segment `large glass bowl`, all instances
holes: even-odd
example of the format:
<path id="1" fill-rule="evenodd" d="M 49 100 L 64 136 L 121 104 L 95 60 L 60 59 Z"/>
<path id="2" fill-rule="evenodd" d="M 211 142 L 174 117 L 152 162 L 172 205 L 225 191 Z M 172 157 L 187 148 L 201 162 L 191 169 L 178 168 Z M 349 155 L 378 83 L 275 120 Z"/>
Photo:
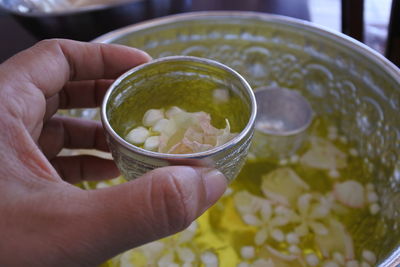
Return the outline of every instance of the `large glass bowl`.
<path id="1" fill-rule="evenodd" d="M 244 76 L 254 89 L 266 86 L 278 86 L 298 90 L 308 99 L 317 115 L 330 116 L 336 126 L 356 145 L 359 152 L 370 165 L 375 177 L 374 183 L 380 196 L 382 209 L 381 215 L 387 226 L 385 234 L 378 246 L 378 260 L 382 266 L 396 266 L 399 261 L 400 230 L 399 232 L 400 211 L 400 71 L 386 59 L 364 45 L 348 37 L 302 21 L 276 16 L 256 13 L 234 12 L 203 12 L 168 17 L 131 26 L 105 35 L 95 40 L 99 42 L 124 44 L 145 50 L 154 58 L 175 55 L 183 55 L 203 57 L 213 59 L 230 66 Z"/>

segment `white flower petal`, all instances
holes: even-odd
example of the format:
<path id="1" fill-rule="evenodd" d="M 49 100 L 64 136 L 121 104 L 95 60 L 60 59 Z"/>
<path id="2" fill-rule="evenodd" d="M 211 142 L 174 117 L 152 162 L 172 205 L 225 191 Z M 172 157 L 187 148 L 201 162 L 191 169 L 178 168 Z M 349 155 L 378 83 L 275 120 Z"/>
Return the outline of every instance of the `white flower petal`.
<path id="1" fill-rule="evenodd" d="M 285 206 L 290 206 L 291 204 L 295 204 L 295 202 L 300 195 L 309 190 L 308 184 L 303 181 L 291 168 L 284 167 L 275 170 L 262 177 L 261 189 L 264 195 L 271 199 L 272 201 L 276 202 Z"/>
<path id="2" fill-rule="evenodd" d="M 337 183 L 334 188 L 334 195 L 337 200 L 342 204 L 349 207 L 354 208 L 361 208 L 364 206 L 365 202 L 365 195 L 364 188 L 361 183 L 358 182 L 354 180 L 348 180 L 346 181 L 341 183 Z"/>
<path id="3" fill-rule="evenodd" d="M 155 124 L 151 129 L 153 132 L 160 133 L 167 131 L 171 132 L 168 134 L 171 135 L 175 132 L 175 126 L 173 130 L 174 131 L 170 131 L 169 127 L 173 126 L 172 125 L 170 121 L 170 120 L 163 118 L 165 119 L 161 119 L 155 123 Z"/>
<path id="4" fill-rule="evenodd" d="M 369 210 L 372 215 L 376 215 L 380 210 L 380 206 L 378 204 L 374 203 L 373 205 L 372 203 L 369 207 Z"/>
<path id="5" fill-rule="evenodd" d="M 375 192 L 371 191 L 373 192 L 369 192 L 367 195 L 367 198 L 369 203 L 373 203 L 378 201 L 378 196 Z"/>
<path id="6" fill-rule="evenodd" d="M 133 129 L 126 135 L 125 139 L 129 142 L 133 144 L 143 144 L 149 135 L 149 130 L 144 127 L 140 126 Z"/>
<path id="7" fill-rule="evenodd" d="M 253 246 L 244 246 L 243 248 L 242 246 L 240 253 L 243 259 L 249 259 L 254 258 L 255 254 L 255 250 Z"/>
<path id="8" fill-rule="evenodd" d="M 195 255 L 192 250 L 186 247 L 181 247 L 177 249 L 178 258 L 179 258 L 182 262 L 189 263 L 193 262 L 195 259 Z"/>
<path id="9" fill-rule="evenodd" d="M 254 241 L 256 245 L 260 245 L 264 244 L 267 239 L 268 235 L 267 229 L 263 228 L 261 229 L 256 233 Z"/>
<path id="10" fill-rule="evenodd" d="M 278 242 L 280 242 L 284 241 L 285 237 L 284 233 L 279 229 L 274 229 L 271 233 L 271 237 Z"/>
<path id="11" fill-rule="evenodd" d="M 344 266 L 345 260 L 345 259 L 342 253 L 338 252 L 334 252 L 332 256 L 333 260 L 342 266 L 343 264 Z"/>
<path id="12" fill-rule="evenodd" d="M 299 237 L 299 235 L 293 232 L 289 233 L 286 236 L 286 241 L 290 244 L 298 244 L 300 240 Z"/>
<path id="13" fill-rule="evenodd" d="M 277 216 L 273 218 L 269 221 L 269 224 L 272 226 L 283 226 L 289 223 L 291 221 L 287 218 L 289 217 L 279 216 Z"/>
<path id="14" fill-rule="evenodd" d="M 307 166 L 318 169 L 330 170 L 337 169 L 341 169 L 347 166 L 347 155 L 341 151 L 329 141 L 319 138 L 312 138 L 312 145 L 311 149 L 304 154 L 301 158 L 301 163 Z"/>
<path id="15" fill-rule="evenodd" d="M 311 253 L 306 256 L 306 262 L 307 262 L 309 266 L 314 267 L 312 266 L 317 266 L 319 263 L 319 259 L 315 254 Z"/>
<path id="16" fill-rule="evenodd" d="M 289 246 L 288 250 L 291 254 L 296 255 L 302 254 L 301 253 L 301 249 L 296 245 L 292 245 L 290 246 Z"/>
<path id="17" fill-rule="evenodd" d="M 377 260 L 375 253 L 369 250 L 363 250 L 362 252 L 362 256 L 364 260 L 371 264 L 375 264 L 376 262 L 376 258 Z"/>
<path id="18" fill-rule="evenodd" d="M 308 213 L 310 207 L 310 203 L 312 198 L 312 195 L 307 193 L 308 194 L 304 194 L 299 197 L 297 203 L 298 209 L 301 215 L 309 214 Z"/>
<path id="19" fill-rule="evenodd" d="M 218 259 L 217 255 L 212 252 L 211 252 L 207 251 L 209 252 L 204 252 L 201 256 L 201 260 L 203 264 L 204 262 L 205 267 L 218 267 Z"/>
<path id="20" fill-rule="evenodd" d="M 297 257 L 296 255 L 290 255 L 282 253 L 279 251 L 275 249 L 270 246 L 266 246 L 267 250 L 273 255 L 277 257 L 282 260 L 287 261 L 292 261 L 298 258 Z"/>
<path id="21" fill-rule="evenodd" d="M 165 112 L 166 117 L 169 119 L 170 119 L 174 116 L 180 113 L 184 112 L 186 112 L 178 107 L 174 106 L 170 108 Z"/>
<path id="22" fill-rule="evenodd" d="M 261 212 L 260 210 L 261 217 L 263 221 L 268 221 L 270 218 L 272 214 L 272 210 L 271 205 L 269 202 L 270 201 L 265 200 L 260 203 L 261 205 Z"/>
<path id="23" fill-rule="evenodd" d="M 159 146 L 160 142 L 159 136 L 151 136 L 147 138 L 144 144 L 143 148 L 150 151 L 157 151 Z"/>
<path id="24" fill-rule="evenodd" d="M 180 233 L 177 235 L 179 235 L 179 239 L 178 243 L 180 244 L 191 241 L 195 235 L 197 230 L 198 226 L 196 221 L 193 221 L 190 226 L 186 229 Z"/>
<path id="25" fill-rule="evenodd" d="M 328 205 L 320 203 L 321 204 L 318 204 L 313 207 L 309 216 L 310 218 L 315 219 L 325 218 L 330 212 L 330 208 Z"/>
<path id="26" fill-rule="evenodd" d="M 255 214 L 261 207 L 261 205 L 262 199 L 255 196 L 246 191 L 239 191 L 241 192 L 237 192 L 234 196 L 234 201 L 236 209 L 243 215 L 244 214 Z"/>
<path id="27" fill-rule="evenodd" d="M 144 126 L 149 127 L 153 126 L 160 120 L 164 118 L 164 111 L 160 109 L 151 109 L 147 111 L 146 112 L 143 117 L 143 121 L 142 122 Z"/>
<path id="28" fill-rule="evenodd" d="M 171 253 L 169 253 L 165 255 L 158 260 L 158 266 L 161 267 L 168 267 L 173 265 L 174 261 L 174 255 Z"/>
<path id="29" fill-rule="evenodd" d="M 261 223 L 260 219 L 255 216 L 256 215 L 249 214 L 245 214 L 243 217 L 244 222 L 247 224 L 256 226 L 261 225 Z"/>
<path id="30" fill-rule="evenodd" d="M 326 235 L 328 234 L 328 230 L 325 226 L 324 224 L 317 222 L 311 222 L 310 225 L 311 228 L 315 234 L 320 235 Z"/>

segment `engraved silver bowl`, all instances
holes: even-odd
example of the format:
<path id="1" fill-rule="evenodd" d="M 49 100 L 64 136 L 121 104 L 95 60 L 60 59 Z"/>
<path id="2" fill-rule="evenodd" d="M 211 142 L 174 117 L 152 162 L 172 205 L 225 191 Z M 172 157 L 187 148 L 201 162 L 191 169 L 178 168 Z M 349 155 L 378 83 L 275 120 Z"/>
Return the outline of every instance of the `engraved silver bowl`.
<path id="1" fill-rule="evenodd" d="M 328 116 L 347 137 L 357 145 L 358 150 L 375 176 L 375 185 L 381 198 L 382 218 L 387 224 L 381 243 L 376 245 L 380 247 L 378 258 L 381 266 L 397 266 L 400 262 L 400 126 L 400 70 L 379 54 L 366 46 L 342 34 L 333 32 L 306 22 L 279 16 L 244 12 L 203 12 L 174 16 L 158 19 L 121 29 L 98 38 L 97 42 L 124 44 L 145 50 L 154 58 L 176 55 L 198 56 L 213 59 L 230 66 L 244 76 L 253 89 L 266 86 L 277 86 L 297 90 L 308 100 L 317 115 Z"/>
<path id="2" fill-rule="evenodd" d="M 237 176 L 245 161 L 253 134 L 257 108 L 254 94 L 250 86 L 238 73 L 226 66 L 215 61 L 196 57 L 180 56 L 174 56 L 151 61 L 136 67 L 125 73 L 113 83 L 106 94 L 102 106 L 101 115 L 108 143 L 114 159 L 122 174 L 128 179 L 134 179 L 156 168 L 172 165 L 198 165 L 214 167 L 220 170 L 230 182 Z M 139 120 L 147 109 L 154 108 L 162 108 L 176 104 L 180 105 L 184 104 L 194 109 L 193 111 L 204 111 L 216 117 L 230 118 L 231 129 L 237 129 L 237 136 L 226 143 L 206 151 L 188 154 L 172 154 L 149 151 L 128 143 L 118 132 L 117 128 L 123 131 L 124 126 Z M 234 105 L 225 104 L 226 109 L 215 109 L 211 103 L 213 88 L 228 90 L 230 95 L 237 97 L 241 104 Z M 157 101 L 157 94 L 161 87 L 164 94 L 162 107 Z"/>

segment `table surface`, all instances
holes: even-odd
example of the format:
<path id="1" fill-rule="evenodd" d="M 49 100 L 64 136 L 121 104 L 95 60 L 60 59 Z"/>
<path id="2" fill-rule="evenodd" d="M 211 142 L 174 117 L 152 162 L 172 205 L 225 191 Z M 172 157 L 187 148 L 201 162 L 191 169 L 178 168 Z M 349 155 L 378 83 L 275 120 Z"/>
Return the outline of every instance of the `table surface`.
<path id="1" fill-rule="evenodd" d="M 308 6 L 308 0 L 192 0 L 190 11 L 219 10 L 235 10 L 254 11 L 278 14 L 294 17 L 306 20 L 310 20 L 310 16 Z M 0 62 L 2 62 L 16 53 L 33 45 L 39 40 L 21 26 L 13 17 L 1 10 L 0 11 L 0 36 L 2 37 L 0 41 Z"/>

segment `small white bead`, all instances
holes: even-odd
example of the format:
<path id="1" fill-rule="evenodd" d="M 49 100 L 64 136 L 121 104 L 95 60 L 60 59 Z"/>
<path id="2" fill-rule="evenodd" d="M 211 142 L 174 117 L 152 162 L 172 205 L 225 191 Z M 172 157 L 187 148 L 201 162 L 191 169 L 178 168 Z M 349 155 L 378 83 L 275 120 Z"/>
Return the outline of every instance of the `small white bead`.
<path id="1" fill-rule="evenodd" d="M 371 264 L 375 264 L 376 260 L 376 256 L 375 253 L 369 250 L 363 250 L 362 255 L 362 256 L 367 262 Z"/>
<path id="2" fill-rule="evenodd" d="M 339 266 L 336 262 L 332 261 L 327 261 L 329 262 L 325 262 L 323 265 L 323 267 L 339 267 Z"/>
<path id="3" fill-rule="evenodd" d="M 249 259 L 254 258 L 255 254 L 255 250 L 254 247 L 250 246 L 245 246 L 241 248 L 241 255 L 243 259 Z"/>
<path id="4" fill-rule="evenodd" d="M 370 264 L 366 262 L 362 262 L 360 266 L 361 267 L 371 267 L 371 265 Z"/>
<path id="5" fill-rule="evenodd" d="M 296 155 L 292 155 L 290 158 L 290 162 L 293 164 L 297 163 L 299 160 L 299 156 L 295 154 Z"/>
<path id="6" fill-rule="evenodd" d="M 194 252 L 190 249 L 186 247 L 182 248 L 179 248 L 177 252 L 178 252 L 178 256 L 181 261 L 185 262 L 190 263 L 194 261 L 195 261 L 196 256 L 195 256 Z"/>
<path id="7" fill-rule="evenodd" d="M 158 148 L 160 143 L 159 136 L 152 136 L 147 138 L 144 144 L 144 149 L 151 151 L 156 151 Z"/>
<path id="8" fill-rule="evenodd" d="M 329 171 L 328 175 L 332 178 L 338 178 L 340 177 L 340 173 L 335 169 L 333 169 Z"/>
<path id="9" fill-rule="evenodd" d="M 353 260 L 346 262 L 345 266 L 348 267 L 359 267 L 359 265 L 357 261 L 356 260 Z"/>
<path id="10" fill-rule="evenodd" d="M 250 267 L 250 264 L 246 262 L 242 262 L 238 264 L 237 267 Z"/>
<path id="11" fill-rule="evenodd" d="M 226 89 L 215 89 L 213 92 L 213 98 L 215 102 L 219 103 L 223 103 L 228 101 L 229 99 L 229 91 Z"/>
<path id="12" fill-rule="evenodd" d="M 180 112 L 184 112 L 183 110 L 175 106 L 172 107 L 165 112 L 166 117 L 169 119 L 177 114 L 182 113 Z"/>
<path id="13" fill-rule="evenodd" d="M 292 233 L 288 233 L 286 236 L 286 239 L 289 244 L 298 244 L 299 242 L 299 237 L 296 233 L 290 232 Z"/>
<path id="14" fill-rule="evenodd" d="M 376 193 L 372 191 L 368 193 L 367 197 L 369 202 L 372 203 L 376 202 L 378 201 L 378 197 Z"/>
<path id="15" fill-rule="evenodd" d="M 205 265 L 206 266 L 218 266 L 218 259 L 216 255 L 214 253 L 210 252 L 206 252 L 201 255 L 201 260 Z"/>
<path id="16" fill-rule="evenodd" d="M 348 142 L 347 138 L 344 136 L 340 136 L 339 139 L 339 141 L 345 144 Z"/>
<path id="17" fill-rule="evenodd" d="M 317 266 L 319 264 L 319 260 L 317 256 L 314 254 L 309 254 L 306 256 L 306 260 L 309 266 Z"/>
<path id="18" fill-rule="evenodd" d="M 371 183 L 367 183 L 366 186 L 365 186 L 368 191 L 374 191 L 374 189 L 375 189 L 373 184 Z"/>
<path id="19" fill-rule="evenodd" d="M 289 250 L 290 253 L 296 255 L 300 254 L 301 252 L 300 248 L 296 245 L 291 245 L 288 250 Z"/>
<path id="20" fill-rule="evenodd" d="M 288 213 L 288 209 L 285 207 L 281 205 L 279 205 L 275 207 L 274 212 L 279 215 L 286 215 Z"/>
<path id="21" fill-rule="evenodd" d="M 332 140 L 336 140 L 337 138 L 337 134 L 335 133 L 329 133 L 328 138 L 328 139 Z"/>
<path id="22" fill-rule="evenodd" d="M 334 261 L 341 265 L 344 265 L 345 261 L 345 259 L 342 253 L 338 252 L 334 252 L 336 253 L 333 253 L 333 257 L 332 257 Z"/>
<path id="23" fill-rule="evenodd" d="M 163 110 L 155 109 L 151 109 L 147 111 L 146 112 L 143 117 L 143 125 L 149 127 L 153 126 L 160 120 L 164 118 L 164 114 Z"/>
<path id="24" fill-rule="evenodd" d="M 351 148 L 349 151 L 350 155 L 356 157 L 354 156 L 358 156 L 358 152 L 355 148 Z"/>
<path id="25" fill-rule="evenodd" d="M 328 128 L 328 132 L 331 133 L 335 133 L 335 135 L 338 131 L 337 127 L 333 126 L 329 126 Z"/>
<path id="26" fill-rule="evenodd" d="M 282 159 L 279 161 L 279 165 L 287 165 L 288 164 L 288 160 L 286 159 Z"/>
<path id="27" fill-rule="evenodd" d="M 128 133 L 126 137 L 126 140 L 131 143 L 134 144 L 143 144 L 149 135 L 149 131 L 144 127 L 140 126 L 136 128 L 135 128 Z"/>
<path id="28" fill-rule="evenodd" d="M 272 238 L 279 242 L 282 242 L 285 238 L 285 237 L 282 231 L 278 229 L 274 229 L 276 230 L 273 230 L 271 234 Z"/>
<path id="29" fill-rule="evenodd" d="M 369 208 L 370 212 L 372 215 L 376 215 L 380 210 L 380 206 L 376 203 L 372 203 L 374 204 L 371 204 Z"/>

